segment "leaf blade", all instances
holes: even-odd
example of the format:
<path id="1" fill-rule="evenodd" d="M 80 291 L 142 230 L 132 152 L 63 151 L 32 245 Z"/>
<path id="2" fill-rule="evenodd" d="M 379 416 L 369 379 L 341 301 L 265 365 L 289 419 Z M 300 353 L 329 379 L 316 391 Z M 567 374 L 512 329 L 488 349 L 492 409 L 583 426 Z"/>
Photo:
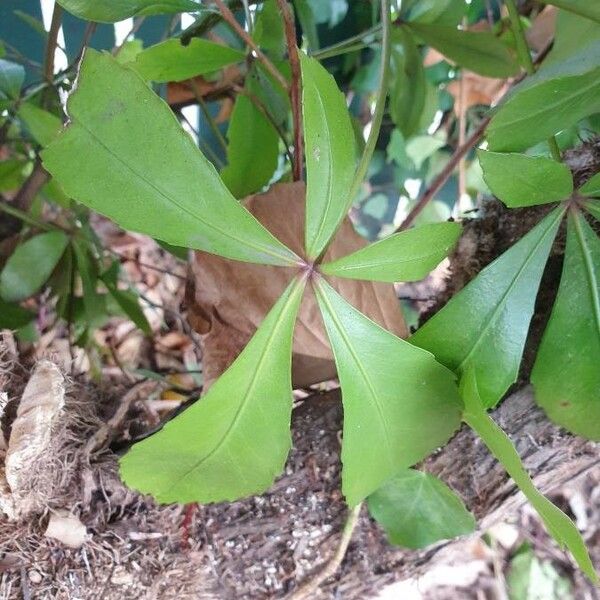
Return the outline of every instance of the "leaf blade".
<path id="1" fill-rule="evenodd" d="M 203 502 L 229 501 L 265 491 L 282 470 L 291 445 L 290 424 L 292 401 L 291 376 L 291 349 L 294 324 L 304 287 L 304 281 L 294 280 L 269 313 L 249 343 L 230 367 L 213 385 L 207 395 L 175 419 L 167 423 L 160 432 L 135 445 L 120 462 L 120 473 L 126 484 L 145 493 L 150 493 L 160 502 Z"/>
<path id="2" fill-rule="evenodd" d="M 306 166 L 307 172 L 305 246 L 309 258 L 317 258 L 326 247 L 348 210 L 351 200 L 348 196 L 355 169 L 355 139 L 344 97 L 333 78 L 317 61 L 300 52 L 303 88 L 302 100 Z"/>
<path id="3" fill-rule="evenodd" d="M 516 379 L 530 321 L 533 315 L 535 298 L 547 258 L 564 212 L 564 208 L 559 207 L 546 216 L 537 226 L 506 252 L 485 268 L 412 336 L 409 341 L 432 352 L 440 362 L 459 374 L 471 367 L 475 368 L 482 396 L 487 407 L 493 407 Z"/>
<path id="4" fill-rule="evenodd" d="M 597 398 L 600 387 L 600 372 L 597 367 L 600 362 L 600 240 L 580 212 L 570 212 L 568 221 L 567 244 L 560 286 L 551 315 L 538 352 L 531 377 L 538 405 L 543 408 L 550 419 L 576 434 L 595 440 L 600 440 L 600 403 Z"/>
<path id="5" fill-rule="evenodd" d="M 333 351 L 341 384 L 344 415 L 342 455 L 342 490 L 350 507 L 356 505 L 401 469 L 413 465 L 450 438 L 460 422 L 461 407 L 452 373 L 436 362 L 432 355 L 414 347 L 375 324 L 349 304 L 321 278 L 315 286 L 316 295 Z M 404 390 L 400 400 L 396 390 Z"/>
<path id="6" fill-rule="evenodd" d="M 573 191 L 573 179 L 569 168 L 564 164 L 549 158 L 538 156 L 534 157 L 516 153 L 499 153 L 487 151 L 478 151 L 478 158 L 483 171 L 483 177 L 490 190 L 507 206 L 511 208 L 550 203 L 566 199 Z"/>
<path id="7" fill-rule="evenodd" d="M 277 265 L 295 264 L 298 260 L 295 254 L 275 238 L 245 209 L 229 193 L 210 162 L 205 158 L 183 130 L 166 104 L 154 94 L 135 72 L 119 64 L 108 55 L 88 50 L 82 64 L 76 91 L 70 96 L 68 106 L 71 123 L 42 153 L 45 167 L 58 181 L 68 195 L 114 220 L 126 229 L 141 232 L 174 245 L 195 248 L 237 260 Z"/>
<path id="8" fill-rule="evenodd" d="M 474 517 L 465 507 L 462 501 L 449 487 L 436 477 L 428 473 L 407 468 L 396 475 L 368 497 L 367 501 L 370 514 L 385 529 L 388 540 L 393 544 L 412 549 L 421 549 L 439 541 L 453 538 L 471 533 L 475 530 L 476 524 Z"/>
<path id="9" fill-rule="evenodd" d="M 457 223 L 446 222 L 430 224 L 386 237 L 342 258 L 322 265 L 321 272 L 325 274 L 354 279 L 362 279 L 387 282 L 407 281 L 417 281 L 423 278 L 445 258 L 460 236 L 461 226 Z"/>
<path id="10" fill-rule="evenodd" d="M 57 0 L 62 7 L 73 15 L 86 20 L 104 23 L 114 23 L 135 16 L 145 16 L 183 12 L 194 12 L 199 10 L 199 5 L 192 0 L 113 0 L 109 2 L 99 2 L 95 0 Z"/>

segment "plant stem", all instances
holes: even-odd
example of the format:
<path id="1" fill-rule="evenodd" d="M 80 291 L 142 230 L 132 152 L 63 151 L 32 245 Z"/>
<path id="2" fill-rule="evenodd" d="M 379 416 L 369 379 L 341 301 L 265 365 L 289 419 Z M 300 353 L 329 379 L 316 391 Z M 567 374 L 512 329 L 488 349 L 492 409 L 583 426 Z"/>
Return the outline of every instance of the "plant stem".
<path id="1" fill-rule="evenodd" d="M 508 11 L 512 29 L 515 40 L 516 48 L 520 63 L 525 69 L 529 76 L 534 75 L 536 70 L 527 42 L 520 18 L 518 10 L 514 0 L 504 0 Z M 562 159 L 559 147 L 555 136 L 548 138 L 548 143 L 551 155 L 559 163 Z"/>
<path id="2" fill-rule="evenodd" d="M 358 34 L 339 42 L 311 53 L 311 56 L 319 60 L 334 56 L 354 50 L 358 50 L 366 47 L 371 44 L 366 42 L 365 43 L 364 38 L 370 35 L 373 35 L 377 38 L 382 29 L 382 25 L 378 24 Z"/>
<path id="3" fill-rule="evenodd" d="M 334 575 L 342 562 L 345 556 L 354 531 L 358 523 L 360 512 L 362 507 L 362 503 L 360 503 L 351 509 L 344 526 L 338 547 L 334 555 L 321 571 L 313 578 L 302 585 L 297 591 L 290 595 L 289 600 L 305 600 L 308 598 L 313 598 L 316 590 L 325 580 Z"/>
<path id="4" fill-rule="evenodd" d="M 286 0 L 276 0 L 283 19 L 292 77 L 289 93 L 293 120 L 294 136 L 294 159 L 292 172 L 294 181 L 299 181 L 302 179 L 303 167 L 303 138 L 301 100 L 301 70 L 300 63 L 296 41 L 296 34 L 292 15 Z"/>
<path id="5" fill-rule="evenodd" d="M 54 227 L 46 223 L 44 223 L 32 217 L 27 213 L 18 209 L 4 201 L 0 201 L 0 212 L 2 212 L 12 216 L 29 225 L 46 231 L 54 230 Z"/>
<path id="6" fill-rule="evenodd" d="M 44 78 L 48 83 L 52 83 L 54 74 L 55 54 L 57 47 L 58 34 L 60 29 L 62 17 L 62 6 L 55 2 L 53 10 L 50 28 L 48 34 L 45 56 L 44 69 Z"/>
<path id="7" fill-rule="evenodd" d="M 443 169 L 432 182 L 430 186 L 424 193 L 395 232 L 400 232 L 409 228 L 413 223 L 416 218 L 433 198 L 449 178 L 460 161 L 472 147 L 473 147 L 482 139 L 485 129 L 489 123 L 490 117 L 484 118 L 476 129 L 462 145 L 458 147 Z"/>
<path id="8" fill-rule="evenodd" d="M 391 22 L 389 0 L 381 0 L 382 40 L 382 50 L 379 85 L 377 91 L 377 98 L 369 135 L 348 195 L 348 204 L 350 205 L 354 200 L 366 174 L 378 139 L 382 121 L 385 110 L 387 93 L 390 52 L 391 48 Z"/>
<path id="9" fill-rule="evenodd" d="M 237 21 L 234 15 L 227 5 L 221 0 L 214 0 L 223 18 L 238 35 L 252 50 L 255 54 L 257 59 L 263 64 L 265 68 L 275 79 L 282 87 L 286 91 L 288 91 L 288 85 L 286 80 L 277 68 L 273 64 L 267 56 L 262 52 L 258 46 L 246 31 L 241 26 Z"/>

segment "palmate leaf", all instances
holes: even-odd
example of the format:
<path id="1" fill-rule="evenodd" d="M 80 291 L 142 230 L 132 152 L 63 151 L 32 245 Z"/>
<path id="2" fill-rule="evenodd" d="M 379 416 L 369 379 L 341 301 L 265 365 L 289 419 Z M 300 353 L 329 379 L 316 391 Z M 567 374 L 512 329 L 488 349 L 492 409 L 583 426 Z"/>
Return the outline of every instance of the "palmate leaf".
<path id="1" fill-rule="evenodd" d="M 465 507 L 461 499 L 447 486 L 433 475 L 413 469 L 406 469 L 401 471 L 367 498 L 370 515 L 382 525 L 390 542 L 400 546 L 412 549 L 420 549 L 439 541 L 471 533 L 475 530 L 476 524 L 474 517 Z"/>
<path id="2" fill-rule="evenodd" d="M 312 259 L 317 258 L 324 250 L 346 214 L 353 199 L 348 197 L 350 187 L 355 173 L 356 157 L 355 138 L 344 96 L 338 88 L 334 79 L 317 60 L 308 57 L 300 51 L 302 73 L 303 95 L 302 99 L 306 165 L 307 174 L 305 244 L 307 255 Z"/>
<path id="3" fill-rule="evenodd" d="M 597 173 L 589 179 L 580 189 L 580 193 L 586 196 L 595 197 L 600 197 L 600 173 Z"/>
<path id="4" fill-rule="evenodd" d="M 341 385 L 344 414 L 342 456 L 342 489 L 348 504 L 353 507 L 376 490 L 383 483 L 402 469 L 413 465 L 448 440 L 458 427 L 462 409 L 453 374 L 437 362 L 430 353 L 415 347 L 380 327 L 346 302 L 321 278 L 315 286 L 315 291 L 333 351 Z"/>
<path id="5" fill-rule="evenodd" d="M 505 78 L 517 74 L 519 67 L 508 47 L 493 34 L 486 32 L 475 32 L 459 30 L 455 27 L 451 27 L 435 24 L 408 22 L 404 26 L 416 34 L 428 45 L 434 48 L 452 61 L 481 75 L 489 77 Z"/>
<path id="6" fill-rule="evenodd" d="M 347 278 L 386 282 L 409 281 L 417 281 L 423 278 L 445 258 L 460 236 L 461 226 L 457 223 L 446 222 L 427 225 L 393 235 L 371 244 L 349 255 L 322 265 L 321 270 L 324 274 Z"/>
<path id="7" fill-rule="evenodd" d="M 576 123 L 585 117 L 600 111 L 600 39 L 590 44 L 579 53 L 566 60 L 542 68 L 534 75 L 526 79 L 512 89 L 498 108 L 489 125 L 486 134 L 490 150 L 498 152 L 522 151 L 550 137 L 556 133 Z"/>
<path id="8" fill-rule="evenodd" d="M 63 231 L 49 231 L 35 236 L 19 245 L 7 261 L 0 275 L 0 295 L 6 302 L 15 302 L 23 300 L 38 292 L 48 279 L 57 265 L 67 246 L 69 239 Z"/>
<path id="9" fill-rule="evenodd" d="M 160 502 L 207 502 L 230 501 L 265 491 L 282 470 L 291 445 L 290 426 L 292 403 L 291 372 L 291 349 L 294 324 L 304 287 L 304 281 L 294 280 L 266 317 L 249 343 L 235 361 L 213 385 L 207 395 L 179 416 L 168 422 L 160 432 L 135 445 L 120 461 L 120 474 L 128 486 L 152 495 Z"/>
<path id="10" fill-rule="evenodd" d="M 277 265 L 293 265 L 299 258 L 272 236 L 227 190 L 214 168 L 180 126 L 170 109 L 134 71 L 117 63 L 110 55 L 88 50 L 82 64 L 75 92 L 69 97 L 68 110 L 71 124 L 42 153 L 45 167 L 58 181 L 68 195 L 119 223 L 123 228 L 144 233 L 174 245 L 199 249 L 237 260 Z"/>
<path id="11" fill-rule="evenodd" d="M 207 40 L 198 38 L 192 38 L 188 45 L 184 45 L 177 39 L 170 39 L 150 47 L 137 54 L 133 68 L 146 80 L 158 82 L 182 81 L 197 76 L 217 71 L 223 67 L 245 60 L 245 54 L 239 50 Z"/>
<path id="12" fill-rule="evenodd" d="M 494 195 L 510 208 L 536 205 L 555 202 L 565 199 L 573 192 L 573 180 L 571 172 L 567 166 L 552 159 L 540 156 L 529 156 L 517 153 L 500 153 L 485 151 L 478 151 L 478 157 L 483 173 L 483 178 Z"/>
<path id="13" fill-rule="evenodd" d="M 552 420 L 574 433 L 600 442 L 600 239 L 578 210 L 569 214 L 566 252 L 560 286 L 550 319 L 539 349 L 531 378 L 535 391 L 536 400 Z"/>
<path id="14" fill-rule="evenodd" d="M 565 209 L 560 207 L 552 212 L 516 244 L 483 270 L 410 338 L 411 342 L 432 352 L 438 360 L 460 375 L 470 368 L 475 369 L 481 395 L 486 407 L 493 407 L 516 379 L 539 285 L 550 250 Z"/>
<path id="15" fill-rule="evenodd" d="M 552 537 L 564 548 L 568 548 L 582 570 L 592 582 L 597 583 L 598 579 L 584 542 L 579 532 L 573 523 L 564 513 L 537 490 L 522 464 L 519 455 L 508 437 L 487 414 L 478 391 L 478 379 L 473 368 L 469 368 L 461 379 L 461 394 L 465 405 L 464 420 L 479 436 L 494 456 L 500 462 L 540 516 Z"/>
<path id="16" fill-rule="evenodd" d="M 83 19 L 97 22 L 110 23 L 118 22 L 130 17 L 198 11 L 200 6 L 192 0 L 112 0 L 108 1 L 90 0 L 56 0 L 62 7 L 72 14 Z"/>

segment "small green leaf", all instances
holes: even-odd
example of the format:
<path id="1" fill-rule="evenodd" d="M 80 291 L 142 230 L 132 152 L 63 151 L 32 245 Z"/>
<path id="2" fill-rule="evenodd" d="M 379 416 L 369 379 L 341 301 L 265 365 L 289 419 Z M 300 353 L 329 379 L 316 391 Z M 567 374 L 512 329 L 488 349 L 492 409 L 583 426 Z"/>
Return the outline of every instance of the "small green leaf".
<path id="1" fill-rule="evenodd" d="M 97 287 L 99 276 L 97 262 L 91 258 L 89 246 L 85 242 L 77 240 L 72 245 L 77 265 L 77 270 L 81 279 L 83 294 L 83 303 L 88 327 L 92 328 L 98 326 L 103 323 L 106 317 L 106 306 L 105 299 L 97 292 Z"/>
<path id="2" fill-rule="evenodd" d="M 145 49 L 137 55 L 133 67 L 144 79 L 157 82 L 172 82 L 185 80 L 196 76 L 211 73 L 231 64 L 243 61 L 245 57 L 244 53 L 238 50 L 200 38 L 193 38 L 186 47 L 177 39 L 170 39 Z"/>
<path id="3" fill-rule="evenodd" d="M 8 303 L 0 298 L 0 330 L 3 329 L 16 330 L 28 324 L 35 318 L 36 315 L 24 309 L 17 304 Z"/>
<path id="4" fill-rule="evenodd" d="M 25 78 L 25 70 L 21 65 L 4 59 L 0 59 L 0 93 L 4 94 L 12 99 L 17 99 L 19 96 L 21 88 Z"/>
<path id="5" fill-rule="evenodd" d="M 114 23 L 131 17 L 184 12 L 194 12 L 199 10 L 199 4 L 191 0 L 112 0 L 108 1 L 90 0 L 56 0 L 62 7 L 73 15 L 86 20 L 105 23 Z"/>
<path id="6" fill-rule="evenodd" d="M 155 95 L 134 71 L 117 63 L 111 56 L 89 49 L 83 61 L 76 90 L 69 98 L 68 109 L 70 124 L 42 153 L 45 167 L 58 181 L 69 196 L 118 222 L 123 228 L 144 233 L 174 245 L 199 249 L 237 260 L 278 265 L 296 264 L 298 257 L 272 236 L 227 190 L 210 162 L 205 158 L 182 128 L 165 102 Z"/>
<path id="7" fill-rule="evenodd" d="M 518 454 L 508 437 L 487 414 L 478 391 L 478 379 L 473 368 L 468 368 L 461 380 L 461 392 L 465 405 L 464 420 L 479 436 L 497 460 L 501 463 L 518 487 L 541 517 L 548 531 L 561 547 L 568 548 L 582 570 L 592 582 L 598 583 L 598 579 L 584 542 L 579 532 L 573 523 L 563 512 L 540 493 L 525 470 Z"/>
<path id="8" fill-rule="evenodd" d="M 368 508 L 372 517 L 383 526 L 390 543 L 412 549 L 420 549 L 439 541 L 471 533 L 475 530 L 476 524 L 474 517 L 465 507 L 462 501 L 452 490 L 436 477 L 427 473 L 411 469 L 401 471 L 368 497 Z"/>
<path id="9" fill-rule="evenodd" d="M 348 278 L 390 282 L 405 281 L 417 281 L 422 279 L 446 257 L 460 235 L 461 229 L 460 224 L 447 222 L 426 225 L 400 233 L 395 234 L 369 245 L 351 254 L 329 263 L 322 264 L 321 270 L 324 274 Z"/>
<path id="10" fill-rule="evenodd" d="M 478 274 L 475 279 L 456 295 L 432 318 L 411 337 L 411 342 L 432 352 L 438 360 L 460 375 L 471 367 L 475 369 L 482 397 L 486 407 L 493 407 L 516 379 L 530 322 L 533 315 L 536 295 L 546 262 L 564 212 L 564 208 L 558 208 L 548 215 L 533 229 L 517 243 Z"/>
<path id="11" fill-rule="evenodd" d="M 539 0 L 542 2 L 553 5 L 565 10 L 587 18 L 600 23 L 600 4 L 596 2 L 591 2 L 588 0 Z"/>
<path id="12" fill-rule="evenodd" d="M 10 158 L 6 160 L 0 161 L 0 192 L 10 191 L 20 186 L 24 179 L 26 173 L 25 169 L 28 164 L 27 160 L 16 158 Z"/>
<path id="13" fill-rule="evenodd" d="M 264 492 L 282 470 L 291 445 L 290 426 L 292 403 L 291 372 L 291 350 L 294 325 L 304 286 L 299 280 L 295 280 L 271 310 L 249 343 L 235 361 L 213 385 L 207 394 L 182 414 L 166 424 L 160 432 L 133 446 L 120 462 L 121 476 L 128 486 L 152 495 L 160 502 L 207 502 L 229 501 Z"/>
<path id="14" fill-rule="evenodd" d="M 542 340 L 531 377 L 537 402 L 552 420 L 574 433 L 600 442 L 600 240 L 580 212 L 569 213 L 566 250 L 560 286 L 548 325 Z"/>
<path id="15" fill-rule="evenodd" d="M 356 163 L 355 138 L 344 95 L 340 92 L 334 79 L 317 60 L 308 57 L 300 51 L 303 88 L 303 119 L 307 176 L 305 241 L 307 254 L 311 258 L 316 258 L 323 252 L 346 214 L 353 199 L 348 197 L 350 187 L 354 176 Z"/>
<path id="16" fill-rule="evenodd" d="M 518 553 L 511 561 L 510 567 L 506 578 L 510 600 L 574 600 L 572 593 L 570 581 L 565 577 L 560 576 L 551 563 L 547 560 L 543 561 L 539 560 L 531 549 L 527 549 Z"/>
<path id="17" fill-rule="evenodd" d="M 151 335 L 152 331 L 150 326 L 139 303 L 137 295 L 130 290 L 120 290 L 113 284 L 103 279 L 105 285 L 111 295 L 125 314 L 144 334 Z"/>
<path id="18" fill-rule="evenodd" d="M 31 103 L 27 102 L 22 104 L 19 108 L 18 114 L 24 122 L 35 141 L 43 147 L 47 146 L 58 134 L 62 127 L 62 121 L 55 115 Z"/>
<path id="19" fill-rule="evenodd" d="M 587 201 L 584 205 L 584 207 L 595 219 L 600 221 L 600 201 Z"/>
<path id="20" fill-rule="evenodd" d="M 456 430 L 460 421 L 461 405 L 452 373 L 437 362 L 430 353 L 415 347 L 380 327 L 354 308 L 333 290 L 324 280 L 320 279 L 314 288 L 333 351 L 341 385 L 344 414 L 342 456 L 342 489 L 349 506 L 355 506 L 403 468 L 412 466 L 448 440 Z"/>
<path id="21" fill-rule="evenodd" d="M 573 190 L 573 180 L 571 172 L 567 166 L 550 158 L 513 153 L 502 153 L 479 151 L 478 156 L 483 173 L 483 177 L 493 194 L 510 208 L 529 206 L 554 202 L 566 199 L 570 196 Z"/>
<path id="22" fill-rule="evenodd" d="M 283 23 L 276 1 L 277 0 L 266 0 L 262 3 L 262 7 L 256 18 L 253 37 L 256 43 L 264 50 L 269 51 L 276 59 L 283 59 L 285 52 L 285 39 Z"/>
<path id="23" fill-rule="evenodd" d="M 247 95 L 238 93 L 233 109 L 227 134 L 229 144 L 227 150 L 228 165 L 221 171 L 221 176 L 225 184 L 236 198 L 242 198 L 250 194 L 260 191 L 272 178 L 278 163 L 279 149 L 279 137 L 273 126 Z M 255 96 L 258 92 L 259 80 L 255 77 L 253 68 L 246 78 L 246 86 L 248 91 Z"/>
<path id="24" fill-rule="evenodd" d="M 579 189 L 580 193 L 586 196 L 595 197 L 600 197 L 600 172 L 593 176 Z"/>
<path id="25" fill-rule="evenodd" d="M 421 55 L 410 32 L 403 28 L 398 28 L 393 31 L 393 43 L 391 53 L 391 80 L 389 88 L 389 96 L 390 100 L 389 109 L 393 121 L 401 132 L 407 138 L 417 132 L 425 104 L 426 90 L 425 72 Z"/>
<path id="26" fill-rule="evenodd" d="M 509 49 L 504 43 L 491 33 L 466 31 L 440 25 L 410 22 L 404 25 L 416 34 L 428 45 L 436 49 L 449 59 L 459 65 L 482 75 L 489 77 L 505 78 L 516 74 L 520 68 L 514 59 Z"/>
<path id="27" fill-rule="evenodd" d="M 487 138 L 490 150 L 498 152 L 522 151 L 575 124 L 586 116 L 600 111 L 600 40 L 590 44 L 581 52 L 566 60 L 542 68 L 535 74 L 513 88 L 496 112 L 487 128 Z"/>
<path id="28" fill-rule="evenodd" d="M 0 275 L 0 295 L 6 302 L 15 302 L 23 300 L 33 295 L 40 290 L 49 277 L 59 261 L 68 243 L 68 237 L 61 231 L 52 231 L 36 235 L 18 246 L 6 263 Z"/>

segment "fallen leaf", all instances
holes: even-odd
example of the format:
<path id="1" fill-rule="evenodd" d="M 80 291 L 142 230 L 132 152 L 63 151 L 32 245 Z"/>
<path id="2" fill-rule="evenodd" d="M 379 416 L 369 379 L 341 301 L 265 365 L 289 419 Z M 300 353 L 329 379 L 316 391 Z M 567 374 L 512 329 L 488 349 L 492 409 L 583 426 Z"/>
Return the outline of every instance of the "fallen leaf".
<path id="1" fill-rule="evenodd" d="M 71 548 L 79 548 L 90 538 L 86 528 L 76 516 L 66 511 L 59 511 L 51 514 L 44 536 L 54 539 Z"/>

